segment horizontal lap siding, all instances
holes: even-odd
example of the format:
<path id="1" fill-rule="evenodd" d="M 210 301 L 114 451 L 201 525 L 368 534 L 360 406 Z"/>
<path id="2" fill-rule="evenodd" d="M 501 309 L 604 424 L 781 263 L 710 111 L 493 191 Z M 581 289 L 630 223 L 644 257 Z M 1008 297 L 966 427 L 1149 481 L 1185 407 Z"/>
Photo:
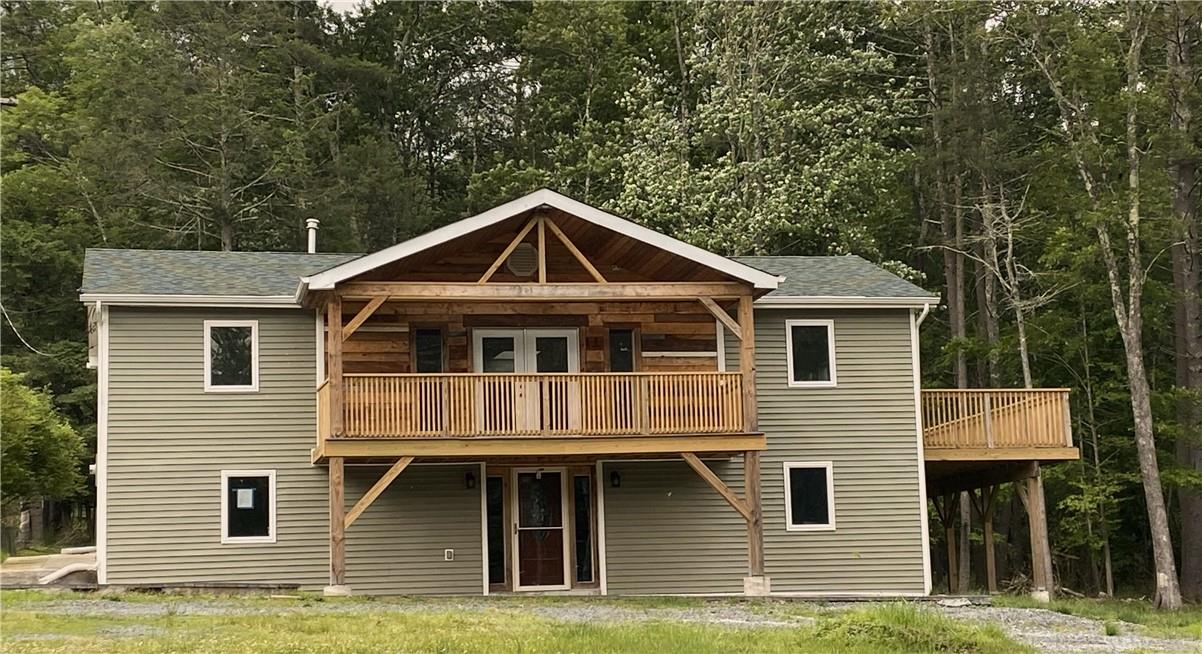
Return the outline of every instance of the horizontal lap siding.
<path id="1" fill-rule="evenodd" d="M 460 465 L 416 465 L 406 468 L 380 497 L 365 511 L 347 531 L 347 582 L 356 594 L 482 594 L 482 547 L 481 494 L 484 488 L 478 464 Z M 346 490 L 348 510 L 384 472 L 385 468 L 348 468 Z M 476 487 L 467 490 L 465 480 L 470 471 L 477 480 Z M 454 561 L 444 561 L 445 549 L 454 549 Z"/>
<path id="2" fill-rule="evenodd" d="M 740 515 L 683 462 L 629 462 L 605 463 L 602 478 L 604 498 L 607 589 L 610 594 L 742 593 L 747 564 L 746 526 Z M 742 488 L 742 461 L 706 461 L 739 494 Z M 615 488 L 610 482 L 612 472 L 620 473 L 620 486 Z"/>
<path id="3" fill-rule="evenodd" d="M 198 582 L 295 583 L 307 587 L 324 586 L 328 576 L 328 491 L 326 470 L 310 464 L 309 451 L 314 445 L 315 334 L 313 313 L 298 310 L 152 309 L 110 308 L 108 460 L 108 583 L 117 584 Z M 221 469 L 275 469 L 277 499 L 277 542 L 264 544 L 220 544 Z M 204 393 L 203 388 L 203 321 L 219 319 L 259 320 L 260 385 L 257 393 Z"/>
<path id="4" fill-rule="evenodd" d="M 860 310 L 826 311 L 773 310 L 756 312 L 757 384 L 759 426 L 767 434 L 768 450 L 762 458 L 766 574 L 771 577 L 773 592 L 846 593 L 923 593 L 924 587 L 922 528 L 909 314 L 907 310 Z M 833 461 L 836 530 L 832 532 L 786 532 L 783 463 L 787 461 Z M 790 388 L 787 383 L 785 319 L 834 319 L 837 388 Z M 737 341 L 730 337 L 727 350 L 736 353 Z"/>

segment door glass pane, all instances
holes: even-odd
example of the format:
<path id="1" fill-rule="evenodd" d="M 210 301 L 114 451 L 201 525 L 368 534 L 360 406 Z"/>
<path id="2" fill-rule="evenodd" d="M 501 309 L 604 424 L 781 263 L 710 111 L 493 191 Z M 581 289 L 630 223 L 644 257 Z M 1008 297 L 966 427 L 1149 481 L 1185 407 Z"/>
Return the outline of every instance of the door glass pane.
<path id="1" fill-rule="evenodd" d="M 504 493 L 503 478 L 494 476 L 488 476 L 486 489 L 488 541 L 488 560 L 489 584 L 503 584 L 505 580 L 505 546 L 506 532 L 504 520 Z"/>
<path id="2" fill-rule="evenodd" d="M 519 473 L 518 478 L 518 509 L 519 527 L 524 528 L 549 527 L 562 527 L 561 483 L 560 472 L 544 472 L 542 473 Z"/>
<path id="3" fill-rule="evenodd" d="M 569 372 L 568 338 L 561 336 L 537 336 L 535 342 L 537 357 L 537 372 Z"/>
<path id="4" fill-rule="evenodd" d="M 227 535 L 232 538 L 237 537 L 270 537 L 270 516 L 269 478 L 264 476 L 252 476 L 250 477 L 229 477 L 227 483 Z"/>
<path id="5" fill-rule="evenodd" d="M 575 566 L 575 577 L 578 582 L 593 582 L 593 567 L 591 521 L 591 478 L 586 475 L 573 477 L 574 512 Z"/>
<path id="6" fill-rule="evenodd" d="M 518 541 L 519 555 L 519 585 L 524 586 L 558 586 L 564 584 L 564 560 L 562 529 L 529 529 L 519 531 Z"/>
<path id="7" fill-rule="evenodd" d="M 502 337 L 481 337 L 482 359 L 482 372 L 491 373 L 510 373 L 515 372 L 515 357 L 514 338 L 509 336 Z"/>

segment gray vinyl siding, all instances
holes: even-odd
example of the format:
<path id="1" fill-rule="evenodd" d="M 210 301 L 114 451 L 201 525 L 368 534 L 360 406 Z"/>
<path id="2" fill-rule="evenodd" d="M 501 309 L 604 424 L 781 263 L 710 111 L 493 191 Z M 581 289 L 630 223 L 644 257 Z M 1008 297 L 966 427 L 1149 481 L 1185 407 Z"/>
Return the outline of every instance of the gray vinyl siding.
<path id="1" fill-rule="evenodd" d="M 758 412 L 760 427 L 767 437 L 768 448 L 761 458 L 766 573 L 775 593 L 852 594 L 920 594 L 924 592 L 923 539 L 917 442 L 909 314 L 907 310 L 856 310 L 833 311 L 757 310 L 755 316 Z M 622 488 L 604 488 L 609 593 L 651 593 L 740 592 L 747 563 L 745 522 L 683 463 L 625 463 L 607 463 L 604 469 L 622 471 Z M 836 530 L 828 532 L 791 532 L 786 530 L 783 463 L 787 461 L 833 461 Z M 785 319 L 833 319 L 835 332 L 837 384 L 835 388 L 790 388 L 787 382 Z M 737 459 L 724 464 L 709 462 L 728 485 L 742 493 L 742 462 Z M 728 370 L 738 369 L 738 339 L 726 334 Z"/>
<path id="2" fill-rule="evenodd" d="M 328 469 L 310 463 L 310 450 L 315 444 L 314 390 L 316 375 L 314 314 L 299 310 L 111 308 L 109 316 L 109 383 L 107 541 L 107 582 L 114 585 L 206 582 L 287 583 L 315 590 L 328 584 Z M 347 581 L 374 593 L 480 592 L 481 584 L 479 490 L 464 490 L 464 469 L 415 465 L 404 472 L 348 532 Z M 221 475 L 222 469 L 270 469 L 276 471 L 277 537 L 275 544 L 221 544 Z M 258 320 L 259 326 L 259 391 L 247 393 L 205 393 L 203 389 L 203 321 L 218 319 Z M 348 466 L 346 504 L 352 505 L 383 471 Z M 443 549 L 456 548 L 456 562 L 443 564 Z"/>
<path id="3" fill-rule="evenodd" d="M 653 462 L 625 461 L 605 463 L 603 467 L 607 588 L 609 594 L 644 594 L 741 593 L 747 569 L 747 548 L 746 525 L 741 516 L 690 468 L 682 462 Z M 742 461 L 706 460 L 708 464 L 739 494 L 742 490 Z M 613 488 L 609 478 L 615 470 L 620 476 L 620 487 Z"/>
<path id="4" fill-rule="evenodd" d="M 924 593 L 922 510 L 926 507 L 920 499 L 919 477 L 922 472 L 917 443 L 910 319 L 908 310 L 859 310 L 825 311 L 774 310 L 756 312 L 757 388 L 759 427 L 767 434 L 768 450 L 761 456 L 766 570 L 774 592 L 829 593 Z M 794 461 L 833 461 L 836 530 L 827 532 L 788 532 L 785 527 L 784 463 Z M 787 383 L 785 320 L 806 318 L 833 319 L 836 345 L 837 388 L 790 388 Z"/>
<path id="5" fill-rule="evenodd" d="M 416 465 L 408 467 L 379 498 L 356 521 L 347 532 L 346 580 L 356 594 L 479 594 L 483 593 L 481 496 L 484 486 L 478 463 L 459 465 Z M 346 490 L 348 510 L 386 470 L 380 466 L 364 469 L 348 467 Z M 477 481 L 475 488 L 467 489 L 465 479 L 470 471 Z M 454 549 L 454 561 L 444 561 L 445 549 Z"/>

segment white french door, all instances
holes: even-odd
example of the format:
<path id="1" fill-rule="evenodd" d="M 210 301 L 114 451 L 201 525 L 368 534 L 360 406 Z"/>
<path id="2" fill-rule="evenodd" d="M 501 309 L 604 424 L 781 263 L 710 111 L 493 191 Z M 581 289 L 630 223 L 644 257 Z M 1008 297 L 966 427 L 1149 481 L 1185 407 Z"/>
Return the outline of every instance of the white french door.
<path id="1" fill-rule="evenodd" d="M 474 371 L 484 373 L 579 373 L 579 352 L 578 331 L 574 329 L 475 329 L 473 333 L 473 347 Z M 517 429 L 538 430 L 547 426 L 543 424 L 547 415 L 559 416 L 556 423 L 576 424 L 578 417 L 572 400 L 580 395 L 574 385 L 544 383 L 541 388 L 538 382 L 518 381 L 498 394 L 494 391 L 481 397 L 482 419 L 487 428 L 489 421 L 513 424 Z"/>

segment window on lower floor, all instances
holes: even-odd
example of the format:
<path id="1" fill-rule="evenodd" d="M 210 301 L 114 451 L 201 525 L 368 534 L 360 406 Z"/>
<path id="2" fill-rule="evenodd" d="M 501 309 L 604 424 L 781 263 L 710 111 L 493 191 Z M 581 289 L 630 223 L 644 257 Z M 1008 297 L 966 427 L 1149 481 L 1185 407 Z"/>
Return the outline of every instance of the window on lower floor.
<path id="1" fill-rule="evenodd" d="M 275 543 L 275 524 L 276 506 L 274 470 L 222 470 L 222 543 Z"/>
<path id="2" fill-rule="evenodd" d="M 835 510 L 834 506 L 833 467 L 832 462 L 788 462 L 784 464 L 785 499 L 786 503 L 786 528 L 790 531 L 827 531 L 835 529 Z"/>

